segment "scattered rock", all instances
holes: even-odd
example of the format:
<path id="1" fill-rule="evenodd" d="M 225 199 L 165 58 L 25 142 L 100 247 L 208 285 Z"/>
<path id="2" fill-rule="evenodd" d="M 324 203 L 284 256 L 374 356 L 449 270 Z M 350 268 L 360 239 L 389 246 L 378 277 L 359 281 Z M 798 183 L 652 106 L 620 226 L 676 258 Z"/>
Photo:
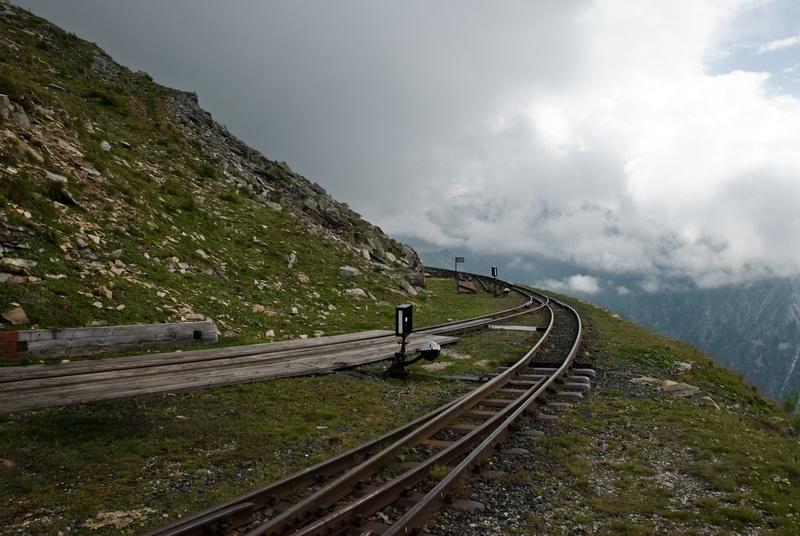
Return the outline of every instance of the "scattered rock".
<path id="1" fill-rule="evenodd" d="M 370 253 L 368 249 L 364 248 L 360 250 L 362 251 L 361 252 L 362 256 L 365 260 L 370 261 L 371 259 Z"/>
<path id="2" fill-rule="evenodd" d="M 350 288 L 352 289 L 347 289 L 346 288 L 345 293 L 350 296 L 360 298 L 367 298 L 368 296 L 366 292 L 363 289 L 359 288 Z"/>
<path id="3" fill-rule="evenodd" d="M 293 251 L 288 255 L 287 260 L 287 266 L 290 270 L 291 269 L 293 268 L 297 261 L 297 259 L 296 252 Z"/>
<path id="4" fill-rule="evenodd" d="M 276 212 L 280 212 L 282 210 L 282 206 L 279 204 L 275 202 L 269 201 L 265 201 L 264 204 L 269 208 Z"/>
<path id="5" fill-rule="evenodd" d="M 298 307 L 295 306 L 290 308 L 290 314 L 293 315 L 297 315 L 299 314 L 299 310 Z"/>
<path id="6" fill-rule="evenodd" d="M 393 263 L 397 263 L 397 259 L 395 255 L 394 256 L 391 252 L 385 251 L 384 254 L 385 259 Z"/>
<path id="7" fill-rule="evenodd" d="M 342 277 L 355 277 L 361 274 L 359 270 L 351 266 L 341 266 L 339 269 L 339 275 Z"/>
<path id="8" fill-rule="evenodd" d="M 185 315 L 184 316 L 185 320 L 188 321 L 202 321 L 206 319 L 205 315 L 198 313 L 189 313 Z"/>
<path id="9" fill-rule="evenodd" d="M 47 171 L 45 171 L 46 177 L 48 180 L 56 184 L 67 185 L 68 181 L 67 177 Z"/>
<path id="10" fill-rule="evenodd" d="M 94 301 L 92 305 L 96 308 L 101 309 L 103 308 L 103 304 L 99 301 Z"/>
<path id="11" fill-rule="evenodd" d="M 100 143 L 100 148 L 102 151 L 107 152 L 111 150 L 111 145 L 107 140 L 106 142 L 105 140 Z"/>
<path id="12" fill-rule="evenodd" d="M 700 404 L 715 408 L 719 412 L 720 408 L 716 402 L 709 396 L 703 396 L 697 399 L 697 400 Z"/>
<path id="13" fill-rule="evenodd" d="M 3 312 L 1 316 L 7 321 L 14 325 L 25 325 L 30 323 L 25 311 L 22 307 L 14 307 Z"/>
<path id="14" fill-rule="evenodd" d="M 397 284 L 407 293 L 411 296 L 417 296 L 418 293 L 414 287 L 404 279 L 400 279 Z"/>
<path id="15" fill-rule="evenodd" d="M 696 394 L 701 390 L 698 387 L 684 383 L 676 382 L 669 380 L 664 380 L 661 387 L 662 390 L 676 397 L 690 397 Z"/>
<path id="16" fill-rule="evenodd" d="M 3 268 L 9 272 L 22 275 L 28 275 L 30 269 L 35 267 L 38 263 L 35 261 L 21 258 L 5 257 L 0 263 Z"/>
<path id="17" fill-rule="evenodd" d="M 6 94 L 0 94 L 0 118 L 6 121 L 10 118 L 11 110 L 11 104 L 10 100 Z"/>
<path id="18" fill-rule="evenodd" d="M 12 114 L 12 119 L 19 129 L 26 131 L 30 129 L 31 125 L 30 120 L 25 112 L 18 107 Z"/>
<path id="19" fill-rule="evenodd" d="M 265 337 L 269 338 L 273 338 L 275 337 L 275 333 L 273 329 L 270 329 L 265 332 Z"/>
<path id="20" fill-rule="evenodd" d="M 310 278 L 306 275 L 302 273 L 298 273 L 297 276 L 298 281 L 303 284 L 307 284 L 310 283 Z"/>
<path id="21" fill-rule="evenodd" d="M 629 381 L 635 384 L 655 386 L 659 387 L 663 384 L 663 380 L 651 377 L 643 376 L 642 377 L 634 378 Z"/>
<path id="22" fill-rule="evenodd" d="M 16 465 L 12 460 L 6 459 L 0 459 L 0 466 L 8 468 L 12 468 L 16 467 Z"/>
<path id="23" fill-rule="evenodd" d="M 258 314 L 262 314 L 266 316 L 270 317 L 278 315 L 278 312 L 272 309 L 260 304 L 255 304 L 252 308 L 252 312 Z"/>

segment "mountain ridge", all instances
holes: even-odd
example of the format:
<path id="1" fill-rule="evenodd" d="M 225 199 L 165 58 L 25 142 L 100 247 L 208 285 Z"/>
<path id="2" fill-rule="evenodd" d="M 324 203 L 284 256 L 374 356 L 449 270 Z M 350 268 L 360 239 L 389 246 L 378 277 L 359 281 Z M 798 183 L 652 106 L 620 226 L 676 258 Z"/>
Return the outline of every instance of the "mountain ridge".
<path id="1" fill-rule="evenodd" d="M 425 299 L 423 269 L 414 249 L 393 239 L 281 161 L 270 160 L 228 131 L 200 106 L 196 94 L 160 86 L 145 73 L 128 70 L 97 47 L 16 6 L 3 2 L 0 7 L 0 278 L 0 309 L 23 307 L 32 326 L 49 327 L 150 322 L 212 317 L 224 331 L 261 339 L 346 331 L 373 325 L 376 316 L 389 323 L 391 303 L 396 297 Z"/>

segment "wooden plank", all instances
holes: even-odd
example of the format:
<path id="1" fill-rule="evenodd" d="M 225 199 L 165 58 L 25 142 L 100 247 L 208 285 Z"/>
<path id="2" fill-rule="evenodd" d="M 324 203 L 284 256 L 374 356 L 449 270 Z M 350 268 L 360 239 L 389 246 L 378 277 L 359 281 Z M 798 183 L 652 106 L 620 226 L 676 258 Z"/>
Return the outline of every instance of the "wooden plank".
<path id="1" fill-rule="evenodd" d="M 55 385 L 41 386 L 38 390 L 14 389 L 0 393 L 0 412 L 12 412 L 83 403 L 91 401 L 115 399 L 162 392 L 172 392 L 258 381 L 273 378 L 302 375 L 327 373 L 339 369 L 387 359 L 394 354 L 394 344 L 379 341 L 376 349 L 365 348 L 355 351 L 339 351 L 322 357 L 316 356 L 299 359 L 281 360 L 268 363 L 251 363 L 245 366 L 216 368 L 205 370 L 188 370 L 173 374 L 148 374 L 141 377 L 108 378 L 98 381 L 88 381 L 71 385 Z M 452 337 L 433 337 L 440 344 L 448 344 L 457 341 Z M 409 344 L 410 348 L 418 347 L 424 341 L 420 339 Z"/>
<path id="2" fill-rule="evenodd" d="M 18 332 L 20 340 L 29 342 L 55 340 L 70 340 L 86 338 L 102 338 L 123 335 L 132 335 L 139 334 L 146 335 L 164 332 L 191 332 L 195 330 L 208 331 L 217 331 L 213 322 L 209 320 L 200 321 L 169 323 L 120 325 L 73 328 L 60 328 L 29 330 L 22 330 Z"/>
<path id="3" fill-rule="evenodd" d="M 31 405 L 39 407 L 42 402 L 46 405 L 82 402 L 101 399 L 118 398 L 139 393 L 160 392 L 256 381 L 261 379 L 281 376 L 328 372 L 343 366 L 336 363 L 319 364 L 311 363 L 302 364 L 295 361 L 282 361 L 259 367 L 253 367 L 216 371 L 212 374 L 189 371 L 179 376 L 155 376 L 117 382 L 100 382 L 68 387 L 56 386 L 48 392 L 47 390 L 22 396 L 17 393 L 11 394 L 11 400 L 4 393 L 0 399 L 0 405 L 6 412 L 21 408 L 29 409 Z M 386 353 L 382 355 L 362 356 L 345 364 L 346 366 L 388 358 L 390 354 Z"/>
<path id="4" fill-rule="evenodd" d="M 499 330 L 516 331 L 535 332 L 540 329 L 534 326 L 512 325 L 501 325 L 491 324 L 487 327 L 491 330 Z"/>
<path id="5" fill-rule="evenodd" d="M 0 382 L 0 392 L 20 391 L 26 389 L 36 389 L 54 385 L 63 386 L 89 382 L 97 383 L 107 379 L 134 377 L 141 378 L 151 375 L 161 376 L 189 371 L 195 372 L 206 370 L 217 372 L 225 368 L 241 368 L 251 366 L 261 366 L 266 363 L 291 359 L 297 362 L 337 359 L 348 360 L 364 351 L 371 352 L 380 351 L 393 353 L 396 348 L 393 340 L 379 339 L 371 339 L 363 341 L 351 342 L 346 345 L 331 345 L 308 349 L 303 348 L 274 353 L 266 353 L 213 360 L 181 362 L 171 361 L 160 362 L 148 367 L 128 367 L 106 370 L 91 369 L 81 374 L 62 376 L 23 378 L 13 382 Z M 409 350 L 417 349 L 423 340 L 411 338 L 408 345 Z M 439 339 L 444 341 L 448 338 L 433 337 L 433 341 Z"/>
<path id="6" fill-rule="evenodd" d="M 300 350 L 335 344 L 349 344 L 357 341 L 388 337 L 394 334 L 386 330 L 371 330 L 371 331 L 308 339 L 304 339 L 207 349 L 146 354 L 99 360 L 92 360 L 61 364 L 37 365 L 10 367 L 0 367 L 0 383 L 10 381 L 85 373 L 93 371 L 116 370 L 159 365 L 168 362 L 175 363 L 221 359 L 229 357 L 252 355 L 276 352 L 292 349 Z"/>
<path id="7" fill-rule="evenodd" d="M 6 347 L 1 355 L 11 358 L 18 357 L 66 357 L 83 356 L 135 347 L 152 346 L 169 343 L 210 342 L 214 343 L 218 341 L 218 331 L 212 321 L 92 327 L 82 328 L 61 328 L 41 330 L 25 330 L 14 332 L 19 342 L 13 353 Z"/>

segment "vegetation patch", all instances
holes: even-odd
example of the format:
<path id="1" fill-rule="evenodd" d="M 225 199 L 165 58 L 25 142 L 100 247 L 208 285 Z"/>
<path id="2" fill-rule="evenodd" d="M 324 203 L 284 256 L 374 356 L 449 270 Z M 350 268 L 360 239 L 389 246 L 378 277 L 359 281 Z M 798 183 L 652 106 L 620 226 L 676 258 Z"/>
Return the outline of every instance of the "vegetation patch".
<path id="1" fill-rule="evenodd" d="M 412 384 L 339 374 L 329 376 L 278 380 L 172 395 L 152 396 L 0 418 L 0 515 L 4 520 L 1 534 L 33 533 L 120 534 L 111 524 L 92 530 L 104 513 L 139 511 L 141 515 L 121 532 L 135 534 L 192 511 L 211 506 L 366 441 L 421 414 L 460 394 L 463 388 L 450 382 L 423 381 Z"/>
<path id="2" fill-rule="evenodd" d="M 533 515 L 520 534 L 553 534 L 579 532 L 606 534 L 711 534 L 768 532 L 772 534 L 796 534 L 800 529 L 800 448 L 789 414 L 756 393 L 740 376 L 719 366 L 697 350 L 634 325 L 591 305 L 577 304 L 588 329 L 584 352 L 593 359 L 599 378 L 589 399 L 564 414 L 555 427 L 537 443 L 537 455 L 547 462 L 515 477 L 517 481 L 528 480 L 534 493 L 545 493 L 547 516 Z M 632 384 L 629 380 L 644 375 L 695 384 L 720 404 L 720 409 L 667 395 L 653 388 Z M 680 372 L 679 363 L 692 363 L 691 371 Z"/>

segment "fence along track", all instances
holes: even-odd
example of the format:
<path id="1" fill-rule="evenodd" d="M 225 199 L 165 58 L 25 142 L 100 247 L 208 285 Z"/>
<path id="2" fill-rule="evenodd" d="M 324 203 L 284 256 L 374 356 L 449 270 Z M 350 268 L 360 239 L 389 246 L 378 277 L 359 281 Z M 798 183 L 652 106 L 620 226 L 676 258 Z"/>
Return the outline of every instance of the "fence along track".
<path id="1" fill-rule="evenodd" d="M 421 497 L 390 526 L 380 526 L 374 533 L 404 534 L 415 531 L 451 496 L 454 488 L 470 468 L 506 437 L 515 421 L 533 406 L 543 393 L 554 388 L 555 382 L 565 374 L 575 357 L 580 343 L 581 325 L 577 313 L 566 305 L 518 286 L 517 291 L 523 292 L 549 313 L 550 321 L 546 331 L 533 348 L 513 366 L 466 395 L 375 440 L 248 494 L 154 532 L 150 535 L 228 534 L 239 526 L 249 535 L 306 534 L 337 534 L 364 523 L 367 518 L 403 497 Z M 384 465 L 393 461 L 401 450 L 432 451 L 427 458 L 398 476 L 384 479 L 383 483 L 368 484 Z M 445 477 L 425 494 L 413 494 L 414 487 L 430 476 L 432 467 L 452 466 Z M 544 353 L 547 363 L 559 357 L 562 365 L 544 374 L 529 374 L 539 352 Z M 291 493 L 309 487 L 317 486 L 310 495 L 293 504 L 279 503 Z M 461 436 L 453 441 L 430 439 L 438 434 Z M 473 425 L 454 422 L 471 418 L 484 421 Z M 525 388 L 507 390 L 508 383 Z M 367 458 L 367 453 L 382 447 L 380 451 Z M 564 324 L 554 330 L 555 323 Z M 371 533 L 367 528 L 360 533 Z"/>

